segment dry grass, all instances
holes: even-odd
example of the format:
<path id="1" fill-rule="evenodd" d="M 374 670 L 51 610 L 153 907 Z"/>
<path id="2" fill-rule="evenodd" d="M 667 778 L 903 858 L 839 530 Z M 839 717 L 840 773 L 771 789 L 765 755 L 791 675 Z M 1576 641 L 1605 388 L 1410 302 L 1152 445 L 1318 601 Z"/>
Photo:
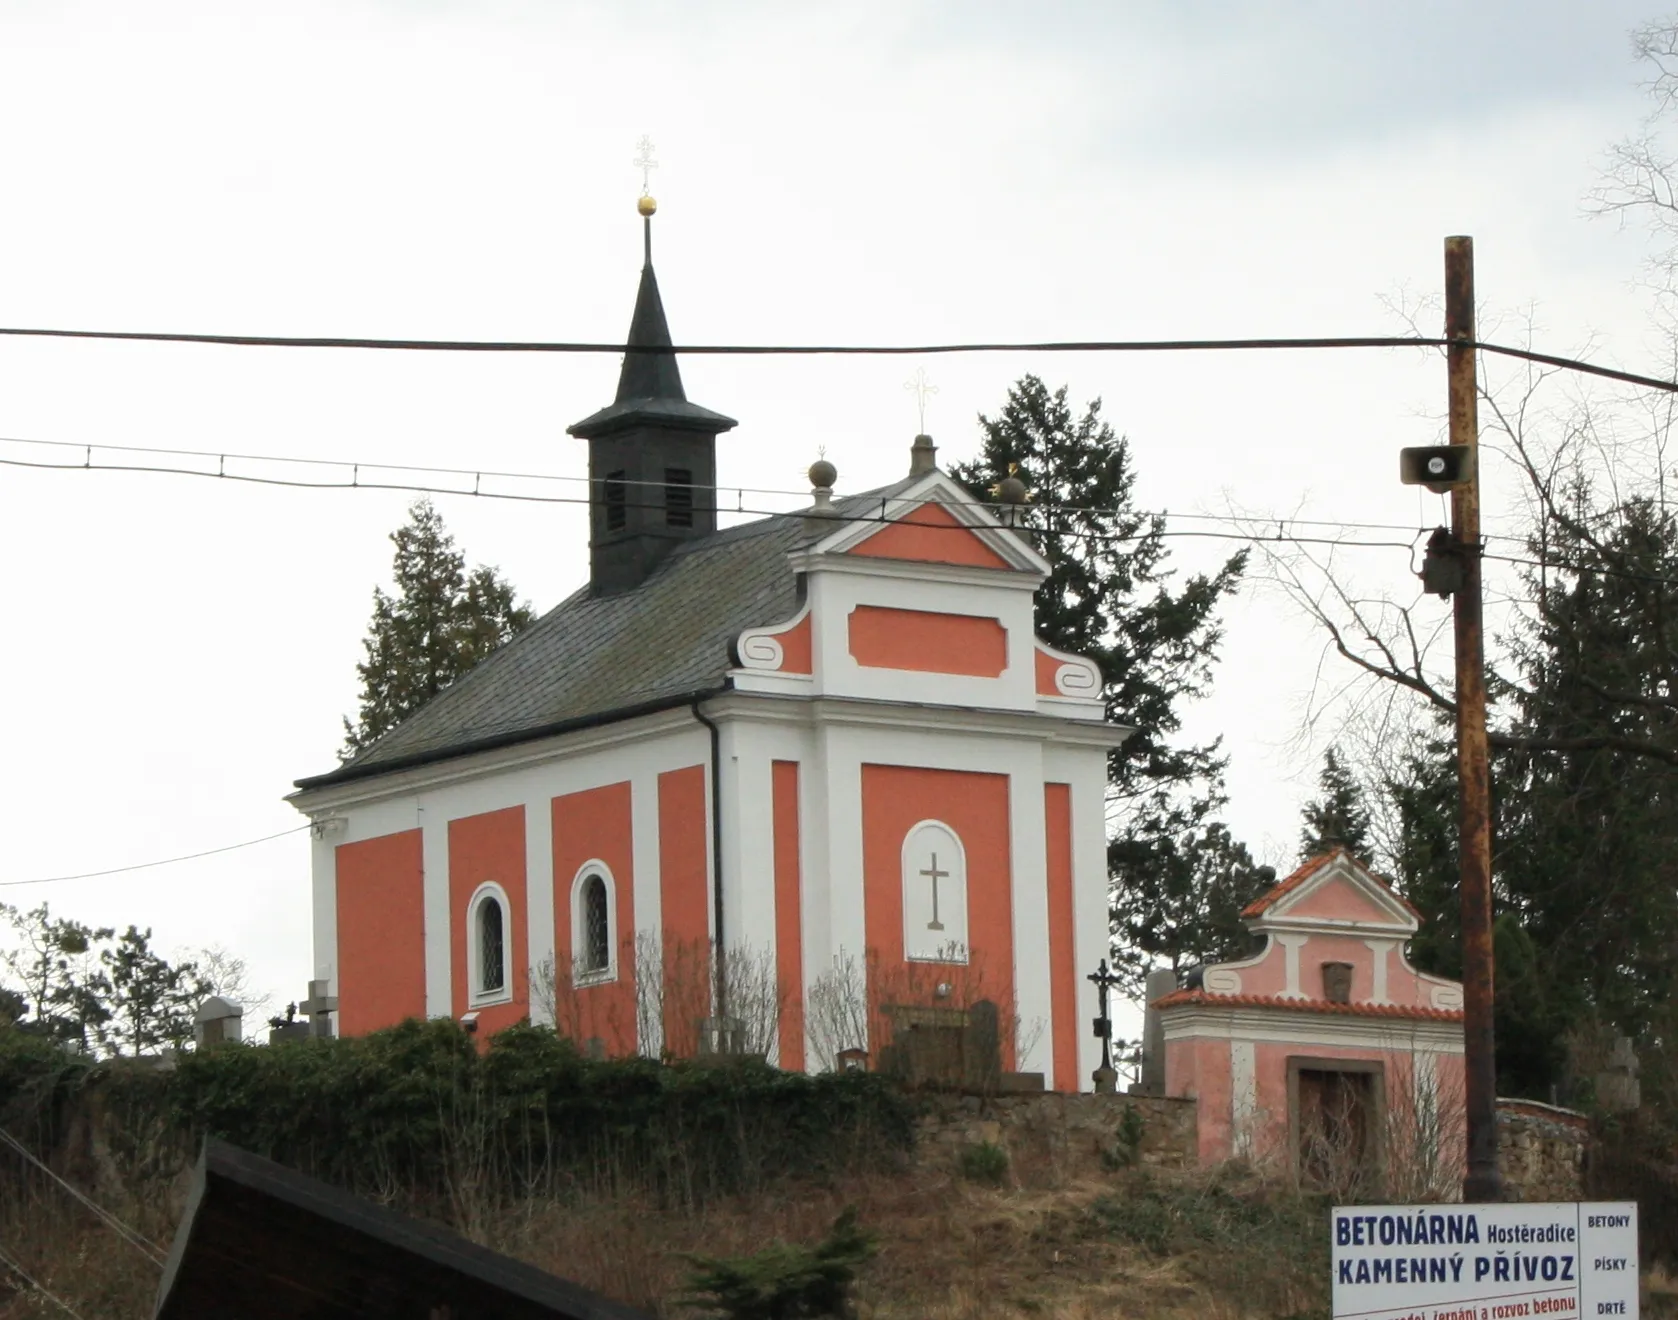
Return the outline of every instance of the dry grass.
<path id="1" fill-rule="evenodd" d="M 687 1253 L 741 1256 L 775 1241 L 817 1240 L 847 1204 L 881 1237 L 881 1253 L 866 1272 L 858 1299 L 861 1320 L 990 1320 L 1002 1317 L 1079 1320 L 1089 1317 L 1275 1317 L 1277 1297 L 1299 1298 L 1289 1310 L 1305 1315 L 1326 1296 L 1326 1279 L 1276 1278 L 1272 1288 L 1259 1287 L 1253 1269 L 1285 1274 L 1292 1254 L 1271 1252 L 1268 1261 L 1238 1260 L 1213 1243 L 1199 1242 L 1193 1255 L 1158 1254 L 1113 1232 L 1098 1210 L 1104 1200 L 1124 1195 L 1130 1176 L 1094 1178 L 1055 1189 L 982 1188 L 942 1173 L 921 1170 L 905 1175 L 852 1178 L 715 1203 L 698 1211 L 661 1209 L 632 1194 L 536 1209 L 485 1242 L 622 1300 L 666 1314 L 680 1313 L 671 1303 L 684 1286 Z M 1174 1190 L 1198 1195 L 1191 1179 Z M 1260 1300 L 1261 1309 L 1245 1310 L 1243 1298 Z"/>
<path id="2" fill-rule="evenodd" d="M 1326 1228 L 1320 1206 L 1232 1168 L 1212 1174 L 1131 1170 L 1077 1177 L 1053 1186 L 983 1187 L 938 1170 L 919 1168 L 904 1172 L 795 1183 L 698 1207 L 659 1205 L 637 1191 L 585 1194 L 567 1202 L 531 1201 L 480 1217 L 479 1241 L 608 1295 L 671 1318 L 686 1313 L 673 1302 L 686 1283 L 688 1254 L 745 1255 L 776 1241 L 813 1241 L 824 1235 L 842 1209 L 852 1204 L 882 1244 L 859 1289 L 859 1320 L 1094 1320 L 1128 1316 L 1161 1320 L 1277 1320 L 1328 1315 Z M 159 1270 L 50 1184 L 0 1183 L 0 1250 L 87 1320 L 141 1320 L 152 1312 Z M 108 1206 L 153 1241 L 168 1246 L 181 1187 L 178 1183 Z M 0 1320 L 62 1319 L 65 1312 L 0 1269 Z M 1644 1315 L 1678 1317 L 1678 1281 L 1658 1268 L 1645 1279 Z"/>
<path id="3" fill-rule="evenodd" d="M 1255 1287 L 1253 1258 L 1242 1246 L 1195 1241 L 1190 1252 L 1160 1251 L 1128 1239 L 1100 1209 L 1134 1190 L 1139 1174 L 1099 1176 L 1053 1188 L 981 1187 L 946 1172 L 921 1170 L 798 1184 L 694 1207 L 659 1206 L 637 1191 L 585 1195 L 565 1203 L 533 1201 L 480 1218 L 479 1241 L 603 1293 L 669 1317 L 685 1313 L 674 1301 L 688 1277 L 687 1254 L 744 1255 L 773 1242 L 820 1239 L 844 1207 L 857 1205 L 863 1224 L 880 1235 L 881 1252 L 865 1273 L 859 1296 L 860 1320 L 989 1320 L 1004 1317 L 1058 1320 L 1135 1316 L 1223 1320 L 1287 1314 L 1273 1306 L 1277 1295 L 1327 1294 L 1308 1280 L 1278 1278 L 1283 1293 Z M 158 1280 L 158 1269 L 55 1188 L 13 1184 L 0 1195 L 0 1249 L 82 1316 L 127 1320 L 150 1316 Z M 174 1227 L 166 1195 L 110 1206 L 153 1241 L 167 1245 Z M 20 1286 L 0 1289 L 0 1320 L 64 1315 L 55 1305 Z M 1202 1182 L 1184 1177 L 1163 1184 L 1169 1197 L 1196 1196 Z"/>

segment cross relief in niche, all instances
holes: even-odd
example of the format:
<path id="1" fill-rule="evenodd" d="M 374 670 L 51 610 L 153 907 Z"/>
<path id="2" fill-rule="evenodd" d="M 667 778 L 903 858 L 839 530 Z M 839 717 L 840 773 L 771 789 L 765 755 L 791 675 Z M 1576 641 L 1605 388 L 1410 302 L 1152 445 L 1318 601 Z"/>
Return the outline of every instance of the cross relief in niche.
<path id="1" fill-rule="evenodd" d="M 903 844 L 902 857 L 905 956 L 911 960 L 966 962 L 968 942 L 966 855 L 958 837 L 951 828 L 938 821 L 922 821 L 909 831 Z"/>

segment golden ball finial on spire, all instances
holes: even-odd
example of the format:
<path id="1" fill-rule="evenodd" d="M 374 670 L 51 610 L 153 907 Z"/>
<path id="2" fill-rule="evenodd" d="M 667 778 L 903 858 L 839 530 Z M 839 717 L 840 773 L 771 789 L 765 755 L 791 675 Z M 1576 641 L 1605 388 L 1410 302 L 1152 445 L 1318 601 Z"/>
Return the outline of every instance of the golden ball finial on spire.
<path id="1" fill-rule="evenodd" d="M 637 200 L 637 211 L 644 218 L 651 218 L 657 210 L 656 200 L 650 195 L 644 194 Z"/>

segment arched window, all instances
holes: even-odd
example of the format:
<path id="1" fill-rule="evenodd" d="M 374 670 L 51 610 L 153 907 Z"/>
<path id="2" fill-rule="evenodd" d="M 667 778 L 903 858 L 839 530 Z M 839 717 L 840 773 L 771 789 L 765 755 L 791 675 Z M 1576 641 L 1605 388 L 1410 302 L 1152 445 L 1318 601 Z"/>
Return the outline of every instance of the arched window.
<path id="1" fill-rule="evenodd" d="M 573 882 L 571 899 L 573 978 L 577 984 L 613 980 L 617 974 L 616 951 L 619 939 L 616 916 L 616 885 L 610 869 L 599 860 L 592 860 L 580 868 Z"/>
<path id="2" fill-rule="evenodd" d="M 583 940 L 582 970 L 588 974 L 599 974 L 608 970 L 610 961 L 610 928 L 607 891 L 604 879 L 595 873 L 585 877 L 582 894 Z"/>
<path id="3" fill-rule="evenodd" d="M 942 822 L 927 820 L 909 829 L 902 846 L 902 872 L 905 956 L 910 960 L 964 963 L 968 961 L 967 876 L 964 848 L 954 830 Z"/>
<path id="4" fill-rule="evenodd" d="M 499 886 L 492 883 L 480 887 L 473 897 L 468 909 L 468 978 L 471 997 L 475 1004 L 507 998 L 511 986 L 510 955 L 512 940 L 510 912 L 506 896 Z"/>

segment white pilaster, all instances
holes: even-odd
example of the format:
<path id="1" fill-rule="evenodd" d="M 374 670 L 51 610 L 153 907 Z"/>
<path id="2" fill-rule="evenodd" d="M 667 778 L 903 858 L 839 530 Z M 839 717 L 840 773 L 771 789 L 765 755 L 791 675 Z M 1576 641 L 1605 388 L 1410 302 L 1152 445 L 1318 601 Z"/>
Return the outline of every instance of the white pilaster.
<path id="1" fill-rule="evenodd" d="M 829 850 L 828 894 L 824 915 L 828 928 L 829 959 L 824 963 L 823 970 L 831 969 L 834 959 L 854 958 L 860 971 L 865 972 L 868 952 L 865 913 L 861 771 L 863 751 L 859 735 L 851 730 L 819 727 L 817 741 L 827 794 L 826 838 Z"/>
<path id="2" fill-rule="evenodd" d="M 662 951 L 662 902 L 657 767 L 643 764 L 631 777 L 632 856 L 635 932 L 620 932 L 620 941 L 627 936 L 632 941 L 628 956 L 634 959 L 635 975 L 662 978 L 662 956 L 654 956 L 654 950 Z M 661 1013 L 653 1012 L 637 1015 L 649 1019 L 637 1025 L 648 1037 L 637 1041 L 637 1048 L 644 1056 L 658 1058 L 663 1046 Z M 647 1003 L 662 1003 L 662 995 L 658 986 L 637 987 L 637 994 Z M 644 951 L 650 956 L 638 956 Z"/>
<path id="3" fill-rule="evenodd" d="M 1373 1003 L 1384 1004 L 1390 1002 L 1388 986 L 1389 953 L 1396 947 L 1396 940 L 1368 939 L 1363 942 L 1372 951 L 1373 959 L 1372 988 L 1371 999 Z"/>
<path id="4" fill-rule="evenodd" d="M 328 983 L 327 995 L 338 996 L 337 967 L 336 847 L 345 838 L 342 819 L 315 825 L 312 831 L 311 846 L 311 875 L 313 922 L 313 979 L 325 979 Z"/>
<path id="5" fill-rule="evenodd" d="M 546 964 L 551 974 L 555 948 L 555 906 L 551 799 L 544 794 L 528 794 L 523 805 L 525 852 L 527 943 L 530 975 L 533 984 Z M 530 994 L 528 1005 L 531 1022 L 551 1026 L 551 1005 L 542 1003 L 540 995 Z"/>
<path id="6" fill-rule="evenodd" d="M 1232 1040 L 1230 1045 L 1231 1055 L 1231 1097 L 1232 1153 L 1238 1156 L 1249 1156 L 1253 1153 L 1252 1145 L 1257 1109 L 1256 1070 L 1256 1052 L 1254 1043 L 1249 1040 Z"/>
<path id="7" fill-rule="evenodd" d="M 1276 934 L 1275 939 L 1284 949 L 1285 986 L 1283 992 L 1284 998 L 1305 998 L 1301 986 L 1300 950 L 1307 941 L 1308 936 L 1296 934 Z"/>
<path id="8" fill-rule="evenodd" d="M 1094 1020 L 1099 1013 L 1098 989 L 1086 978 L 1110 952 L 1105 785 L 1106 758 L 1104 752 L 1085 750 L 1076 753 L 1064 752 L 1054 759 L 1066 761 L 1066 775 L 1062 778 L 1057 765 L 1046 768 L 1047 777 L 1070 784 L 1072 840 L 1074 945 L 1078 1012 L 1076 1018 L 1079 1066 L 1078 1090 L 1093 1090 L 1093 1075 L 1102 1061 L 1100 1043 L 1084 1025 Z"/>
<path id="9" fill-rule="evenodd" d="M 1018 1071 L 1043 1072 L 1052 1086 L 1053 1021 L 1049 956 L 1049 925 L 1046 820 L 1042 750 L 1039 743 L 1019 747 L 1009 776 L 1014 969 L 1014 989 L 1018 1019 Z"/>
<path id="10" fill-rule="evenodd" d="M 426 1010 L 428 1017 L 452 1017 L 451 943 L 448 853 L 448 820 L 442 810 L 428 806 L 423 800 L 417 810 L 422 832 L 422 863 L 424 914 Z"/>

